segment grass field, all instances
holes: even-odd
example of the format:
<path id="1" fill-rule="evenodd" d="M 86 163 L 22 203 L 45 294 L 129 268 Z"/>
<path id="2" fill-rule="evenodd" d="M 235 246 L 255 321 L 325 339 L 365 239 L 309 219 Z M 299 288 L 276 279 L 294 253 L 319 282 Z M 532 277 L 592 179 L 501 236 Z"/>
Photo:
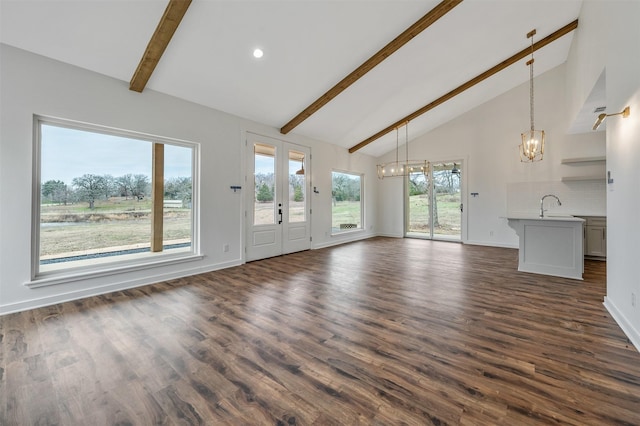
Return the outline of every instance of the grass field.
<path id="1" fill-rule="evenodd" d="M 75 253 L 133 246 L 148 246 L 151 238 L 151 200 L 140 200 L 117 198 L 96 201 L 95 208 L 90 210 L 87 203 L 68 205 L 60 205 L 42 204 L 41 211 L 40 247 L 41 257 L 46 258 L 64 257 L 70 253 Z M 165 242 L 171 241 L 188 242 L 191 237 L 191 210 L 184 208 L 166 208 L 164 214 L 164 227 L 163 238 Z M 442 193 L 438 198 L 438 225 L 434 230 L 434 234 L 455 235 L 460 233 L 460 219 L 459 202 L 456 198 Z M 428 198 L 422 195 L 410 196 L 410 232 L 428 233 Z M 332 227 L 339 230 L 342 223 L 352 223 L 361 228 L 360 202 L 350 202 L 344 201 L 335 203 L 332 209 Z M 272 223 L 273 211 L 273 203 L 256 203 L 256 219 L 261 223 Z M 304 202 L 292 203 L 290 213 L 292 222 L 304 220 Z"/>
<path id="2" fill-rule="evenodd" d="M 360 201 L 339 201 L 334 204 L 332 208 L 332 229 L 340 229 L 340 224 L 356 224 L 358 228 L 362 227 L 361 209 L 361 205 Z"/>
<path id="3" fill-rule="evenodd" d="M 460 201 L 458 197 L 440 193 L 437 197 L 438 223 L 434 230 L 434 234 L 445 235 L 459 235 L 461 228 Z M 410 207 L 409 211 L 410 219 L 410 232 L 429 233 L 429 220 L 428 197 L 425 195 L 416 195 L 410 197 Z M 349 202 L 345 201 L 336 203 L 333 207 L 333 213 L 332 228 L 339 229 L 341 223 L 355 223 L 361 226 L 360 211 L 360 202 Z"/>
<path id="4" fill-rule="evenodd" d="M 140 201 L 121 198 L 111 198 L 107 200 L 96 201 L 95 208 L 90 210 L 87 203 L 68 205 L 41 205 L 40 252 L 43 258 L 65 257 L 68 253 L 74 253 L 101 250 L 107 251 L 112 248 L 149 245 L 151 236 L 151 200 Z M 163 213 L 164 228 L 163 237 L 164 241 L 191 241 L 191 210 L 184 208 L 166 208 Z"/>
<path id="5" fill-rule="evenodd" d="M 455 235 L 460 233 L 461 223 L 460 201 L 458 196 L 453 196 L 446 194 L 439 194 L 437 197 L 437 206 L 438 222 L 434 229 L 435 234 Z M 429 233 L 429 214 L 428 197 L 425 195 L 410 196 L 410 224 L 409 231 L 414 232 Z"/>

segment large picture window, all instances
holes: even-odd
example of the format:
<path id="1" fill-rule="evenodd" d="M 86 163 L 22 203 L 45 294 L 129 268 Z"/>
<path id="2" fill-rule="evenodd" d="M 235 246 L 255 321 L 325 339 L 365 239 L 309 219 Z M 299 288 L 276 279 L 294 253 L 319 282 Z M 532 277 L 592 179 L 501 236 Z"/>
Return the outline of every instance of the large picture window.
<path id="1" fill-rule="evenodd" d="M 80 267 L 85 269 L 112 262 L 125 262 L 134 265 L 153 256 L 162 256 L 175 258 L 194 253 L 194 162 L 197 146 L 185 142 L 57 120 L 36 118 L 36 155 L 37 187 L 33 202 L 38 207 L 34 221 L 34 276 Z"/>
<path id="2" fill-rule="evenodd" d="M 353 230 L 363 229 L 363 204 L 362 195 L 363 175 L 339 171 L 332 171 L 332 234 Z"/>

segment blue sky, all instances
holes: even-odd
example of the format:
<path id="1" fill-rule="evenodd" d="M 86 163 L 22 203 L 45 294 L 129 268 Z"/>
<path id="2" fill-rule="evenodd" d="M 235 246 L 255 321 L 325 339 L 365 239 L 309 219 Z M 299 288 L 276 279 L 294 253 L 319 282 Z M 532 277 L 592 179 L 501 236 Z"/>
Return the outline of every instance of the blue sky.
<path id="1" fill-rule="evenodd" d="M 41 153 L 41 181 L 45 182 L 49 180 L 61 180 L 70 186 L 73 178 L 88 174 L 104 175 L 108 174 L 117 177 L 127 174 L 143 174 L 151 177 L 152 161 L 152 146 L 151 142 L 48 125 L 42 124 Z M 165 144 L 165 178 L 180 177 L 191 177 L 191 148 Z"/>
<path id="2" fill-rule="evenodd" d="M 268 174 L 274 172 L 274 165 L 275 159 L 271 156 L 263 155 L 257 154 L 259 155 L 255 155 L 255 174 Z M 289 175 L 294 174 L 301 168 L 302 164 L 300 161 L 293 160 L 289 160 Z"/>

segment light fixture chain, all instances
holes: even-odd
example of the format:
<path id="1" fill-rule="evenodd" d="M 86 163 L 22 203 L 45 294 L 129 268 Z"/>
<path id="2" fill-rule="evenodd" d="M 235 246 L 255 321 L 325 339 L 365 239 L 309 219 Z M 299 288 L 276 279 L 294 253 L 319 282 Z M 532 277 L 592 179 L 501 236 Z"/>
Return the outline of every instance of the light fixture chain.
<path id="1" fill-rule="evenodd" d="M 398 163 L 399 159 L 398 155 L 399 147 L 399 130 L 400 129 L 396 128 L 396 166 Z"/>
<path id="2" fill-rule="evenodd" d="M 533 53 L 534 55 L 534 49 L 533 34 L 531 37 L 531 50 L 530 73 L 530 119 L 531 131 L 534 132 L 534 76 L 534 72 L 533 68 L 534 60 Z"/>
<path id="3" fill-rule="evenodd" d="M 535 28 L 527 34 L 527 38 L 531 38 L 531 58 L 525 63 L 529 67 L 530 109 L 530 128 L 528 131 L 521 133 L 520 158 L 522 162 L 532 162 L 542 160 L 544 151 L 545 139 L 545 134 L 544 130 L 535 130 L 534 114 L 535 110 L 534 77 L 534 56 L 535 46 L 533 37 L 536 33 Z"/>
<path id="4" fill-rule="evenodd" d="M 405 160 L 406 164 L 405 167 L 408 167 L 409 159 L 409 140 L 408 125 L 409 123 L 408 120 L 405 126 L 405 131 L 406 147 L 405 151 L 406 161 Z"/>

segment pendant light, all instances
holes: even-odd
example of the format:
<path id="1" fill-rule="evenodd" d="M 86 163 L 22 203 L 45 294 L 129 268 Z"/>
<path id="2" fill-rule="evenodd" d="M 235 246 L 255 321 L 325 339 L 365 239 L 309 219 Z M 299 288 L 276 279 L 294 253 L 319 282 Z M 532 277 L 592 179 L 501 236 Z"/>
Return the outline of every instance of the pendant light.
<path id="1" fill-rule="evenodd" d="M 521 134 L 521 143 L 519 148 L 520 152 L 520 158 L 521 162 L 533 162 L 542 160 L 543 158 L 545 139 L 545 134 L 544 130 L 535 130 L 534 125 L 534 75 L 533 70 L 534 56 L 533 58 L 534 48 L 533 37 L 536 33 L 535 28 L 527 34 L 527 38 L 531 38 L 531 59 L 525 64 L 530 67 L 530 130 L 527 131 Z"/>
<path id="2" fill-rule="evenodd" d="M 420 172 L 425 173 L 428 171 L 428 162 L 425 160 L 409 160 L 409 139 L 408 126 L 409 122 L 407 121 L 395 129 L 396 131 L 396 157 L 395 161 L 390 162 L 377 165 L 377 173 L 379 179 L 383 179 L 386 177 L 396 177 L 407 176 L 412 173 Z M 405 127 L 405 161 L 401 162 L 399 159 L 399 129 L 403 124 Z"/>
<path id="3" fill-rule="evenodd" d="M 304 157 L 302 157 L 301 160 L 301 169 L 297 170 L 295 174 L 298 175 L 303 175 L 305 174 L 304 165 Z"/>

